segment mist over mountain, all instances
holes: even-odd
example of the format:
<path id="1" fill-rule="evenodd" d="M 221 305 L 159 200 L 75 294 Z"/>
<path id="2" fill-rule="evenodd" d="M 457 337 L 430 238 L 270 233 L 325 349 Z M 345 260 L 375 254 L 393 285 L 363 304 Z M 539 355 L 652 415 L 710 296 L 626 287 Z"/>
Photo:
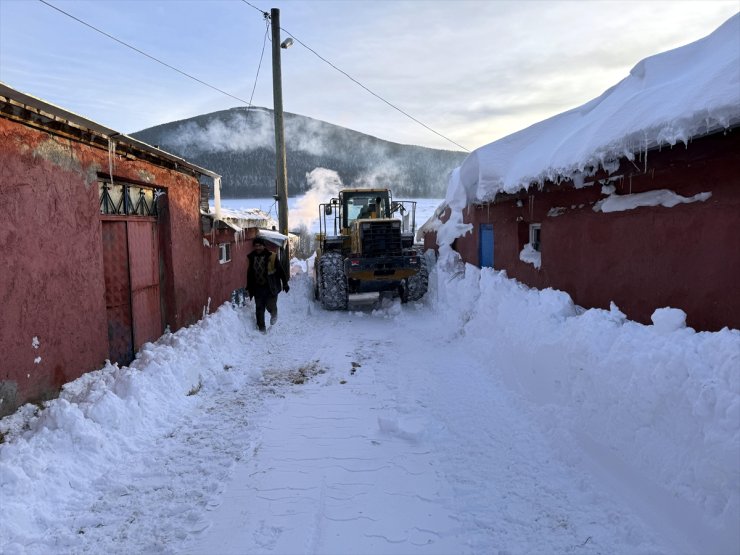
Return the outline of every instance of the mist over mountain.
<path id="1" fill-rule="evenodd" d="M 395 196 L 442 198 L 445 194 L 450 171 L 460 165 L 467 153 L 392 143 L 352 130 L 296 114 L 284 113 L 289 195 L 297 195 L 309 189 L 308 173 L 317 168 L 327 168 L 337 172 L 343 184 L 348 187 L 389 187 Z M 273 111 L 258 107 L 239 107 L 156 126 L 131 134 L 135 138 L 177 155 L 222 175 L 222 196 L 229 198 L 240 197 L 265 197 L 275 194 L 275 152 Z"/>

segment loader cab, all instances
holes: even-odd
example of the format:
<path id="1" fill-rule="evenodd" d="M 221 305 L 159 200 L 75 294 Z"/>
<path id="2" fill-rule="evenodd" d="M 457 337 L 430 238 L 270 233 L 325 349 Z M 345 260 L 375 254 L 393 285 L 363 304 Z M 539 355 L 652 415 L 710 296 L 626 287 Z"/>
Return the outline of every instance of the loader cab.
<path id="1" fill-rule="evenodd" d="M 391 204 L 389 195 L 387 190 L 382 191 L 362 190 L 357 191 L 346 191 L 340 192 L 339 205 L 344 208 L 342 218 L 342 227 L 346 229 L 350 227 L 356 220 L 390 218 L 390 210 Z"/>

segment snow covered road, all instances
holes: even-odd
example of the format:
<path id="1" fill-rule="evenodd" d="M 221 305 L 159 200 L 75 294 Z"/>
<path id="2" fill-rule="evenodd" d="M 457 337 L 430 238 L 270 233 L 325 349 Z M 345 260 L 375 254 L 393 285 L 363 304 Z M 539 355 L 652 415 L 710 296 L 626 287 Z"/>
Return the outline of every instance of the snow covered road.
<path id="1" fill-rule="evenodd" d="M 619 474 L 613 483 L 587 471 L 593 459 L 560 429 L 566 410 L 554 415 L 550 427 L 547 413 L 514 391 L 503 367 L 502 345 L 487 350 L 484 343 L 497 336 L 471 327 L 470 299 L 463 297 L 450 304 L 444 298 L 415 305 L 360 306 L 347 313 L 324 312 L 310 301 L 311 282 L 305 275 L 296 277 L 289 294 L 280 296 L 280 322 L 264 336 L 255 331 L 252 309 L 224 307 L 199 324 L 145 348 L 134 370 L 109 368 L 71 384 L 62 398 L 36 416 L 17 417 L 3 422 L 12 439 L 0 447 L 0 552 L 9 553 L 353 554 L 688 553 L 732 552 L 733 531 L 718 530 L 730 539 L 716 551 L 709 551 L 703 537 L 685 539 L 679 531 L 653 525 L 631 496 L 623 496 Z M 726 486 L 732 500 L 739 486 L 731 470 Z M 735 349 L 739 335 L 731 333 L 722 339 Z"/>
<path id="2" fill-rule="evenodd" d="M 251 456 L 239 464 L 218 510 L 209 516 L 216 524 L 197 540 L 190 553 L 440 553 L 594 553 L 661 552 L 641 525 L 626 509 L 611 505 L 608 493 L 559 461 L 525 411 L 491 379 L 491 372 L 455 347 L 429 308 L 395 306 L 389 311 L 329 313 L 311 310 L 307 321 L 294 314 L 265 336 L 264 367 L 273 382 L 308 363 L 299 353 L 308 354 L 309 374 L 320 371 L 308 382 L 284 388 L 268 402 L 271 408 L 259 424 Z"/>

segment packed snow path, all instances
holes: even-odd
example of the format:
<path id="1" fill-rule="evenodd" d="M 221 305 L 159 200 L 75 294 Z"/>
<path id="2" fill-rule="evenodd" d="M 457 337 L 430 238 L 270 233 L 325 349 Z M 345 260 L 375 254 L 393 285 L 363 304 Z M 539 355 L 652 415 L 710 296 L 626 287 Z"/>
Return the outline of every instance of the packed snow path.
<path id="1" fill-rule="evenodd" d="M 203 534 L 190 553 L 255 553 L 390 553 L 491 553 L 493 549 L 514 553 L 600 553 L 659 552 L 638 521 L 610 502 L 608 494 L 559 461 L 533 423 L 522 417 L 522 410 L 490 379 L 490 370 L 455 349 L 452 343 L 434 338 L 433 313 L 408 306 L 392 321 L 382 312 L 326 313 L 312 307 L 308 322 L 292 313 L 264 338 L 265 349 L 258 364 L 265 369 L 268 383 L 302 381 L 301 370 L 313 377 L 306 382 L 279 389 L 268 402 L 270 409 L 255 426 L 249 453 L 224 489 L 223 505 L 211 516 L 214 527 Z"/>
<path id="2" fill-rule="evenodd" d="M 528 291 L 501 276 L 469 270 L 464 279 L 433 291 L 423 304 L 354 305 L 349 312 L 325 312 L 310 299 L 312 282 L 305 274 L 292 279 L 290 294 L 280 296 L 280 320 L 265 336 L 256 331 L 252 305 L 235 309 L 225 306 L 198 324 L 145 347 L 131 368 L 108 367 L 69 384 L 60 398 L 38 414 L 30 405 L 2 423 L 8 439 L 0 448 L 0 550 L 4 553 L 74 553 L 307 554 L 732 553 L 739 542 L 735 522 L 738 492 L 736 404 L 735 370 L 740 359 L 740 335 L 735 330 L 703 335 L 686 330 L 651 329 L 624 321 L 617 310 L 577 313 L 561 293 Z M 704 388 L 695 406 L 684 407 L 683 393 L 693 399 L 701 377 L 716 388 L 711 399 Z M 510 370 L 515 358 L 528 359 L 521 346 L 531 346 L 534 373 Z M 714 521 L 685 500 L 693 493 L 714 510 Z M 641 457 L 642 473 L 623 465 L 630 447 Z M 681 425 L 679 444 L 661 427 Z M 691 366 L 687 381 L 676 381 L 676 367 Z M 655 446 L 633 439 L 653 436 L 665 439 Z M 706 435 L 704 449 L 695 448 L 699 432 Z M 556 402 L 566 392 L 573 397 L 560 407 Z M 508 332 L 503 334 L 496 317 L 504 319 Z M 691 421 L 677 420 L 688 409 Z"/>

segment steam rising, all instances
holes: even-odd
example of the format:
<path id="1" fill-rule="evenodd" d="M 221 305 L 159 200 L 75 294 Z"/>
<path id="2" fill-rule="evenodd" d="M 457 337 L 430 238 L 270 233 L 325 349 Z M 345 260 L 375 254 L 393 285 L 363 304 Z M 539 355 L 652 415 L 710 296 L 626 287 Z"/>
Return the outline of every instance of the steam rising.
<path id="1" fill-rule="evenodd" d="M 273 126 L 268 125 L 269 121 L 265 121 L 265 113 L 251 112 L 249 116 L 249 123 L 245 114 L 237 113 L 226 119 L 216 119 L 203 126 L 194 121 L 189 121 L 179 126 L 169 133 L 165 142 L 184 151 L 194 153 L 210 150 L 241 151 L 250 150 L 262 147 L 274 148 L 274 141 Z"/>
<path id="2" fill-rule="evenodd" d="M 305 175 L 309 188 L 301 199 L 297 201 L 296 205 L 291 211 L 290 215 L 291 225 L 293 229 L 305 226 L 307 229 L 311 229 L 313 225 L 319 218 L 319 204 L 329 201 L 333 197 L 337 197 L 339 191 L 343 186 L 341 179 L 336 171 L 324 168 L 316 168 Z"/>
<path id="3" fill-rule="evenodd" d="M 274 121 L 271 113 L 259 108 L 250 109 L 248 116 L 246 112 L 229 113 L 229 117 L 211 120 L 205 126 L 193 121 L 189 121 L 179 126 L 169 133 L 164 142 L 177 148 L 193 152 L 216 150 L 240 152 L 262 148 L 275 149 Z M 286 118 L 285 123 L 285 134 L 286 146 L 292 150 L 303 151 L 313 155 L 323 155 L 327 153 L 326 142 L 326 131 L 320 122 L 306 118 Z"/>
<path id="4" fill-rule="evenodd" d="M 359 188 L 390 188 L 395 195 L 408 197 L 441 196 L 446 188 L 448 172 L 464 160 L 466 154 L 392 143 L 348 129 L 303 116 L 285 113 L 285 126 L 289 187 L 292 194 L 309 190 L 309 197 L 315 197 L 314 189 L 323 183 L 340 182 L 338 172 L 347 183 Z M 162 125 L 137 133 L 138 138 L 213 170 L 222 175 L 223 193 L 226 197 L 241 196 L 264 196 L 271 193 L 274 186 L 275 142 L 273 113 L 270 109 L 256 107 L 249 110 L 238 108 L 195 117 L 188 120 Z M 333 177 L 328 177 L 326 168 L 335 168 Z M 316 220 L 314 215 L 301 220 Z M 314 205 L 306 210 L 319 211 Z M 323 194 L 319 200 L 323 201 L 329 198 Z"/>

